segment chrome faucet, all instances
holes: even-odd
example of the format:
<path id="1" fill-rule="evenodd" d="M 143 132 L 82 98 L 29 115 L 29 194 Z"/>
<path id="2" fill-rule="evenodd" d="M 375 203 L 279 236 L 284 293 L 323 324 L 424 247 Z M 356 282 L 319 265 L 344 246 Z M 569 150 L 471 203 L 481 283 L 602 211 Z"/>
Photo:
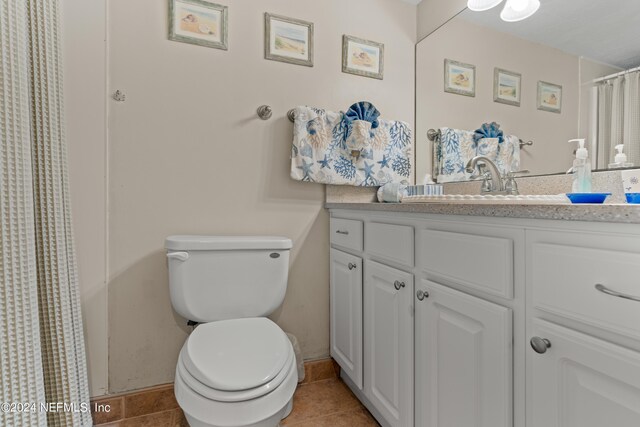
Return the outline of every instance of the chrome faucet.
<path id="1" fill-rule="evenodd" d="M 530 172 L 525 170 L 514 172 L 509 172 L 502 176 L 496 164 L 491 160 L 484 156 L 475 156 L 466 164 L 465 171 L 474 175 L 477 168 L 479 174 L 474 176 L 480 176 L 484 179 L 481 188 L 482 193 L 517 195 L 519 194 L 517 183 L 515 179 L 516 174 L 525 174 Z"/>
<path id="2" fill-rule="evenodd" d="M 465 169 L 467 173 L 474 174 L 477 168 L 480 175 L 483 179 L 483 183 L 481 189 L 482 193 L 504 193 L 505 189 L 501 174 L 495 163 L 485 156 L 474 156 L 467 164 Z M 487 167 L 489 171 L 486 170 Z"/>

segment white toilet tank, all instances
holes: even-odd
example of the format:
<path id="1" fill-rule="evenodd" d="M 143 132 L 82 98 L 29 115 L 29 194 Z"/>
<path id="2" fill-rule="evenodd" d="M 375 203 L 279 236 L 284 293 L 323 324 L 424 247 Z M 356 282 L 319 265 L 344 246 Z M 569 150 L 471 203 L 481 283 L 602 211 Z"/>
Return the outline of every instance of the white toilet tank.
<path id="1" fill-rule="evenodd" d="M 168 237 L 165 242 L 168 260 L 170 292 L 173 307 L 183 317 L 198 322 L 210 322 L 219 320 L 249 317 L 264 317 L 276 310 L 284 300 L 288 278 L 289 254 L 292 244 L 290 239 L 282 237 L 254 236 L 195 236 L 182 235 Z"/>

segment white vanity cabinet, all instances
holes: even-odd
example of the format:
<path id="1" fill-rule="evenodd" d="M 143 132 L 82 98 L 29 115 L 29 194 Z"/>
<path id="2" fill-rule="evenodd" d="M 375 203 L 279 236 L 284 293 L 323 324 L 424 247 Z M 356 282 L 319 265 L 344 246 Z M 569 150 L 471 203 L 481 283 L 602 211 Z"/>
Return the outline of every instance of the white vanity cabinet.
<path id="1" fill-rule="evenodd" d="M 413 275 L 368 259 L 365 263 L 364 298 L 364 356 L 365 378 L 364 394 L 391 426 L 413 427 L 413 284 Z"/>
<path id="2" fill-rule="evenodd" d="M 640 282 L 638 275 L 640 268 L 640 236 L 634 233 L 602 232 L 598 230 L 581 229 L 572 231 L 531 230 L 527 232 L 527 308 L 528 312 L 527 333 L 530 343 L 527 354 L 527 425 L 531 427 L 598 427 L 602 426 L 631 427 L 640 426 Z"/>
<path id="3" fill-rule="evenodd" d="M 363 246 L 363 221 L 359 220 L 334 218 L 330 224 L 330 240 L 332 247 L 330 251 L 330 354 L 357 388 L 362 389 L 363 385 L 363 297 L 362 278 L 363 264 L 361 254 Z"/>
<path id="4" fill-rule="evenodd" d="M 427 427 L 453 426 L 503 427 L 512 426 L 512 347 L 511 310 L 428 280 L 423 280 L 418 289 L 418 300 L 415 311 L 416 323 L 416 384 L 415 389 L 416 411 L 416 426 Z"/>
<path id="5" fill-rule="evenodd" d="M 531 391 L 528 409 L 528 425 L 538 427 L 636 427 L 640 425 L 640 353 L 540 319 L 532 319 L 531 332 L 535 339 L 544 340 L 538 351 L 545 351 L 541 355 L 533 351 L 529 361 L 530 374 L 528 380 Z"/>
<path id="6" fill-rule="evenodd" d="M 382 211 L 332 210 L 331 233 L 350 225 L 360 241 L 352 243 L 345 233 L 332 240 L 332 353 L 342 368 L 348 385 L 383 426 L 420 427 L 640 427 L 640 231 L 640 225 L 587 222 L 457 216 Z M 361 282 L 349 277 L 342 266 L 362 261 Z M 360 370 L 349 351 L 356 346 L 360 332 Z M 358 293 L 337 290 L 345 288 L 361 290 L 361 306 L 357 306 Z"/>
<path id="7" fill-rule="evenodd" d="M 363 367 L 362 331 L 362 310 L 363 304 L 362 281 L 362 259 L 358 257 L 336 249 L 331 249 L 330 262 L 330 323 L 331 327 L 330 334 L 331 355 L 358 388 L 362 389 Z"/>
<path id="8" fill-rule="evenodd" d="M 415 392 L 416 408 L 416 426 L 425 427 L 455 426 L 494 427 L 512 427 L 514 418 L 513 393 L 514 388 L 513 363 L 514 356 L 513 335 L 513 310 L 523 304 L 521 297 L 513 298 L 517 280 L 521 286 L 523 275 L 521 262 L 515 263 L 513 257 L 523 255 L 524 231 L 510 227 L 498 228 L 481 224 L 440 221 L 424 221 L 417 229 L 417 263 L 423 278 L 417 286 L 415 308 L 416 333 L 415 338 L 416 378 Z"/>

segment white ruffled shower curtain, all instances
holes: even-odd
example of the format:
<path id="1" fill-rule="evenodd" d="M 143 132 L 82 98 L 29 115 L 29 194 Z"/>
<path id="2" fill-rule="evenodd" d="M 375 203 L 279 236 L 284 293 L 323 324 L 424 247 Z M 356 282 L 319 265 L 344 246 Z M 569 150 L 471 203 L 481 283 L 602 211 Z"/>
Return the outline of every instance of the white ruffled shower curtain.
<path id="1" fill-rule="evenodd" d="M 598 88 L 598 168 L 606 168 L 609 163 L 613 162 L 615 154 L 614 146 L 624 143 L 624 150 L 628 157 L 628 161 L 634 163 L 635 166 L 640 166 L 640 72 L 632 72 L 602 83 Z"/>
<path id="2" fill-rule="evenodd" d="M 59 0 L 0 0 L 0 307 L 0 363 L 2 402 L 33 403 L 36 410 L 13 412 L 0 411 L 0 426 L 90 426 L 92 422 L 87 407 L 89 396 L 76 264 L 71 223 L 66 146 L 64 133 L 60 15 Z M 41 411 L 41 403 L 73 405 L 62 411 Z"/>

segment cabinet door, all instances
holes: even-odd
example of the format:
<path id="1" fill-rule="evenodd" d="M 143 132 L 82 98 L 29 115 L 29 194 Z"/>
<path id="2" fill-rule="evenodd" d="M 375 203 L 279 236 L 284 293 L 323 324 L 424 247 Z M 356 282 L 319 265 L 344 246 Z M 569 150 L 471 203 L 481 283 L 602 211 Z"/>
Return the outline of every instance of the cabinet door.
<path id="1" fill-rule="evenodd" d="M 340 366 L 346 375 L 361 389 L 363 385 L 362 344 L 362 306 L 363 302 L 362 285 L 362 262 L 361 258 L 331 248 L 330 310 L 331 336 L 331 355 Z"/>
<path id="2" fill-rule="evenodd" d="M 539 319 L 533 319 L 530 338 L 538 337 L 547 340 L 550 347 L 545 351 L 544 346 L 539 350 L 545 353 L 539 354 L 529 347 L 527 354 L 527 381 L 529 385 L 527 408 L 527 427 L 640 427 L 640 353 L 633 351 Z"/>
<path id="3" fill-rule="evenodd" d="M 364 290 L 365 306 L 365 394 L 390 426 L 413 427 L 413 316 L 412 312 L 413 284 L 413 275 L 372 261 L 366 261 Z"/>
<path id="4" fill-rule="evenodd" d="M 513 351 L 512 346 L 512 313 L 509 309 L 443 286 L 424 279 L 417 290 L 428 293 L 422 300 L 416 298 L 416 427 L 506 427 L 513 425 L 512 370 Z"/>

